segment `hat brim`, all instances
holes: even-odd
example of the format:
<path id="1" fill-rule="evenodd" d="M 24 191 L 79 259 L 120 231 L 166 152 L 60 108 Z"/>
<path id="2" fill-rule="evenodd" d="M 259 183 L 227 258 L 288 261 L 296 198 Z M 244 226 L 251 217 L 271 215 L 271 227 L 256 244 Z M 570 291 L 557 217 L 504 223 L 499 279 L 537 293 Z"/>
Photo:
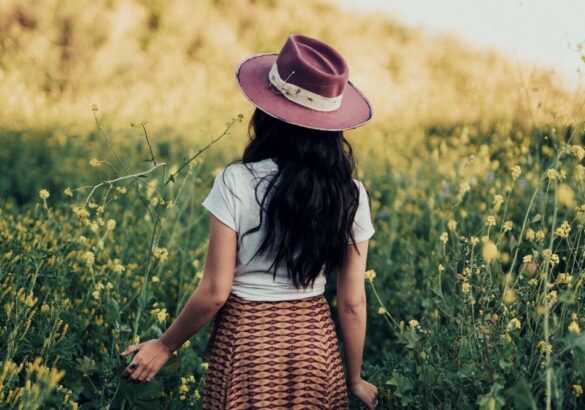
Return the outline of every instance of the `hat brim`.
<path id="1" fill-rule="evenodd" d="M 244 95 L 258 108 L 268 114 L 288 123 L 312 129 L 335 131 L 347 130 L 361 126 L 371 119 L 373 112 L 371 105 L 363 94 L 349 81 L 345 89 L 340 107 L 333 111 L 319 111 L 308 108 L 289 100 L 269 85 L 268 73 L 279 54 L 259 54 L 247 58 L 240 63 L 236 70 L 236 76 L 237 82 Z"/>

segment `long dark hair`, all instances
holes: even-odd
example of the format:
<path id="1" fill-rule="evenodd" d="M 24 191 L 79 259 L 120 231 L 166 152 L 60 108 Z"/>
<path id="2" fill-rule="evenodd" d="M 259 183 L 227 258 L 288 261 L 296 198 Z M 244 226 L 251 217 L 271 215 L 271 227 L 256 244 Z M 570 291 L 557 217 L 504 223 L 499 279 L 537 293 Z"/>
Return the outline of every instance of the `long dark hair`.
<path id="1" fill-rule="evenodd" d="M 313 286 L 315 280 L 323 268 L 326 278 L 341 268 L 346 257 L 346 240 L 354 241 L 352 226 L 359 203 L 359 188 L 353 180 L 356 168 L 352 147 L 345 138 L 342 131 L 325 131 L 306 128 L 287 123 L 256 109 L 251 117 L 248 128 L 249 141 L 240 160 L 251 173 L 253 171 L 245 164 L 271 158 L 278 164 L 278 170 L 275 174 L 264 176 L 269 179 L 263 199 L 258 197 L 258 186 L 262 180 L 255 187 L 255 197 L 261 209 L 259 225 L 248 230 L 242 236 L 258 231 L 265 220 L 265 235 L 253 258 L 260 254 L 270 255 L 275 259 L 269 268 L 274 267 L 273 279 L 276 275 L 276 269 L 284 261 L 295 288 Z M 369 204 L 371 194 L 366 190 Z"/>

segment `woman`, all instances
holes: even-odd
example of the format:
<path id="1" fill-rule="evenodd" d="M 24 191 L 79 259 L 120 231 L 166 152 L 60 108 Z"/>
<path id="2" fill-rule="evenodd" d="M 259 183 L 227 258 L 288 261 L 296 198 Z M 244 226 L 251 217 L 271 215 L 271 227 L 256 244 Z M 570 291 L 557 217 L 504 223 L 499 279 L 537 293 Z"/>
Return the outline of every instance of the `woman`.
<path id="1" fill-rule="evenodd" d="M 362 125 L 373 116 L 369 102 L 348 79 L 348 67 L 342 56 L 330 46 L 318 40 L 300 35 L 290 35 L 279 54 L 260 54 L 245 59 L 236 70 L 237 81 L 244 94 L 256 107 L 249 126 L 250 140 L 239 164 L 231 164 L 216 176 L 212 190 L 202 203 L 212 213 L 209 243 L 203 278 L 177 319 L 160 338 L 129 346 L 122 354 L 138 352 L 123 374 L 134 382 L 149 382 L 175 350 L 210 320 L 214 319 L 212 334 L 202 356 L 209 364 L 202 399 L 205 409 L 272 409 L 283 408 L 348 409 L 348 389 L 371 409 L 377 405 L 377 388 L 361 378 L 360 372 L 364 342 L 366 320 L 364 276 L 369 238 L 375 233 L 370 216 L 369 195 L 361 181 L 354 179 L 355 165 L 351 147 L 342 132 Z M 323 294 L 326 280 L 337 272 L 337 301 L 347 369 L 344 369 L 329 305 Z"/>

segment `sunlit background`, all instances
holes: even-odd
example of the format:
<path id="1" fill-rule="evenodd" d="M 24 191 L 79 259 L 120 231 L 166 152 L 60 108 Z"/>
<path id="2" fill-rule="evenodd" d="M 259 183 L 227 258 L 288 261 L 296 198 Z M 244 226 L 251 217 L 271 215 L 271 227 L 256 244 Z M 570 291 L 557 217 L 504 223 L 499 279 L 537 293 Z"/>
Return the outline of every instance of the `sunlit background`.
<path id="1" fill-rule="evenodd" d="M 585 33 L 581 16 L 585 15 L 585 2 L 577 0 L 493 0 L 489 1 L 475 0 L 411 0 L 407 1 L 393 0 L 342 0 L 339 5 L 355 12 L 376 10 L 393 15 L 402 21 L 412 26 L 421 27 L 430 33 L 449 31 L 480 47 L 494 47 L 506 52 L 515 60 L 531 62 L 538 66 L 546 67 L 558 73 L 561 81 L 566 81 L 568 87 L 583 87 L 585 76 L 585 64 L 582 51 L 585 46 Z"/>

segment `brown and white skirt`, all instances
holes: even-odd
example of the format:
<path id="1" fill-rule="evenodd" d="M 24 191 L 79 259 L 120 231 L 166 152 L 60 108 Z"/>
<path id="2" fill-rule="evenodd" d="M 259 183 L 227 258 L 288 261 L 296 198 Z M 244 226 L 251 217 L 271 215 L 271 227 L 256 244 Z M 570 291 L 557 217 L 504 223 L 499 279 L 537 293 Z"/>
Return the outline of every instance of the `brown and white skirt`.
<path id="1" fill-rule="evenodd" d="M 209 364 L 205 378 L 202 399 L 203 409 L 271 409 L 318 409 L 329 410 L 348 409 L 348 393 L 338 340 L 327 299 L 323 295 L 287 301 L 249 301 L 231 293 L 227 301 L 214 317 L 211 337 L 201 357 Z"/>

